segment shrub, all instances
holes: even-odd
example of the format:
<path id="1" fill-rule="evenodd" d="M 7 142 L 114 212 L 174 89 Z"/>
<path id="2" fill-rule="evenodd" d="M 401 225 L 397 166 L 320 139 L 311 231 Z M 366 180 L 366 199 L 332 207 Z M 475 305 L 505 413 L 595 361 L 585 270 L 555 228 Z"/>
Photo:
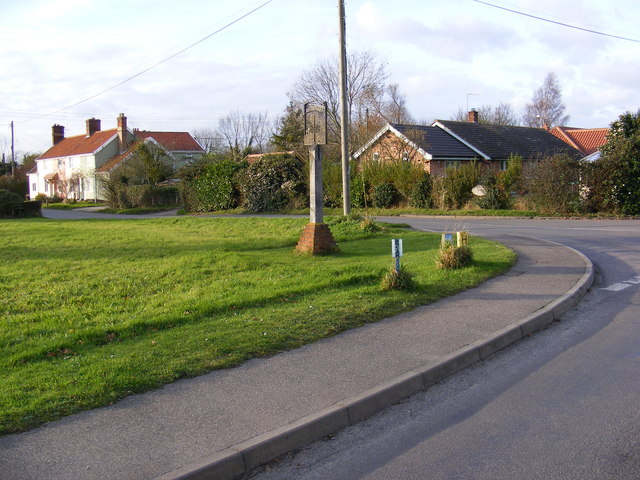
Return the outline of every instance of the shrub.
<path id="1" fill-rule="evenodd" d="M 581 166 L 579 161 L 565 154 L 560 154 L 542 160 L 534 169 L 528 183 L 529 198 L 535 209 L 543 213 L 556 214 L 574 213 L 580 209 L 580 188 Z"/>
<path id="2" fill-rule="evenodd" d="M 15 176 L 6 175 L 0 176 L 0 189 L 9 191 L 13 192 L 17 194 L 23 199 L 28 193 L 28 188 L 27 179 L 25 175 L 20 175 L 16 174 Z"/>
<path id="3" fill-rule="evenodd" d="M 305 181 L 304 164 L 291 155 L 283 154 L 263 157 L 252 164 L 244 171 L 240 182 L 243 205 L 246 209 L 252 212 L 262 212 L 277 211 L 286 208 L 296 208 L 306 203 L 307 198 L 307 186 Z"/>
<path id="4" fill-rule="evenodd" d="M 611 124 L 606 144 L 601 147 L 602 157 L 598 163 L 602 166 L 599 173 L 604 173 L 601 179 L 597 179 L 597 184 L 605 190 L 601 193 L 605 206 L 613 206 L 623 214 L 632 215 L 640 214 L 640 109 L 635 113 L 626 112 Z"/>
<path id="5" fill-rule="evenodd" d="M 398 196 L 398 191 L 394 184 L 389 182 L 384 182 L 373 187 L 372 198 L 372 203 L 374 207 L 381 208 L 388 208 L 392 206 L 397 202 Z"/>
<path id="6" fill-rule="evenodd" d="M 368 187 L 366 181 L 363 177 L 358 175 L 354 175 L 351 179 L 350 184 L 350 188 L 351 206 L 357 208 L 364 208 L 368 206 L 367 196 L 366 194 Z"/>
<path id="7" fill-rule="evenodd" d="M 0 209 L 10 208 L 17 204 L 22 203 L 23 201 L 22 197 L 16 193 L 5 189 L 0 189 Z"/>
<path id="8" fill-rule="evenodd" d="M 462 268 L 471 264 L 473 257 L 472 251 L 470 247 L 465 245 L 457 247 L 449 243 L 448 243 L 441 246 L 436 262 L 437 269 L 453 269 Z"/>
<path id="9" fill-rule="evenodd" d="M 332 162 L 323 162 L 323 200 L 324 206 L 331 208 L 336 208 L 341 207 L 343 203 L 342 172 L 342 168 L 340 163 Z"/>
<path id="10" fill-rule="evenodd" d="M 381 284 L 381 288 L 383 291 L 398 290 L 411 290 L 414 286 L 413 275 L 401 267 L 399 272 L 396 269 L 394 265 L 384 274 Z"/>
<path id="11" fill-rule="evenodd" d="M 433 185 L 431 175 L 425 172 L 425 173 L 415 184 L 411 193 L 410 202 L 411 206 L 418 208 L 429 209 L 433 207 L 433 201 L 432 197 Z"/>
<path id="12" fill-rule="evenodd" d="M 238 207 L 240 202 L 240 191 L 238 183 L 238 174 L 248 165 L 244 162 L 238 162 L 223 158 L 212 162 L 200 163 L 181 172 L 182 183 L 180 189 L 186 209 L 191 212 L 206 212 L 218 210 L 226 210 Z"/>
<path id="13" fill-rule="evenodd" d="M 483 209 L 505 209 L 509 207 L 510 201 L 510 195 L 508 190 L 504 186 L 500 184 L 497 177 L 493 174 L 489 174 L 483 179 L 482 184 L 486 193 L 477 200 L 478 206 Z"/>
<path id="14" fill-rule="evenodd" d="M 178 188 L 169 186 L 163 187 L 148 185 L 134 185 L 126 188 L 125 193 L 128 204 L 135 208 L 161 207 L 168 206 L 176 206 L 179 202 L 179 197 Z"/>
<path id="15" fill-rule="evenodd" d="M 475 162 L 469 162 L 458 168 L 448 168 L 443 176 L 437 179 L 434 185 L 434 195 L 440 204 L 440 208 L 445 209 L 461 209 L 473 196 L 472 189 L 478 184 L 480 177 L 480 166 Z"/>
<path id="16" fill-rule="evenodd" d="M 498 175 L 498 184 L 502 186 L 507 193 L 515 192 L 518 193 L 522 193 L 523 185 L 523 164 L 522 157 L 515 155 L 511 155 L 507 162 L 507 168 Z"/>

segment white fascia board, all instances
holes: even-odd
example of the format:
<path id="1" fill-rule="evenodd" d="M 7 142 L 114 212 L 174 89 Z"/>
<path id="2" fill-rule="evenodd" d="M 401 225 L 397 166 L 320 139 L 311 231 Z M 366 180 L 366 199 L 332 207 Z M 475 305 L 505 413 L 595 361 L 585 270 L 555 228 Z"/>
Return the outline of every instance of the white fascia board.
<path id="1" fill-rule="evenodd" d="M 370 141 L 365 144 L 351 156 L 353 159 L 357 159 L 361 155 L 369 148 L 391 128 L 390 124 L 387 124 L 374 135 Z"/>
<path id="2" fill-rule="evenodd" d="M 390 130 L 403 141 L 408 144 L 424 157 L 429 160 L 431 160 L 431 155 L 420 147 L 407 137 L 400 132 L 394 128 L 390 126 Z"/>
<path id="3" fill-rule="evenodd" d="M 491 160 L 491 157 L 487 155 L 480 150 L 457 135 L 449 129 L 439 121 L 435 121 L 431 126 L 436 126 L 442 129 L 462 143 L 483 157 L 483 159 L 488 161 Z"/>
<path id="4" fill-rule="evenodd" d="M 403 141 L 410 145 L 414 148 L 423 156 L 428 160 L 431 160 L 431 155 L 427 152 L 418 146 L 412 141 L 396 129 L 391 126 L 388 122 L 387 125 L 380 130 L 374 137 L 356 152 L 352 156 L 352 158 L 357 159 L 361 155 L 368 149 L 387 132 L 391 132 Z"/>

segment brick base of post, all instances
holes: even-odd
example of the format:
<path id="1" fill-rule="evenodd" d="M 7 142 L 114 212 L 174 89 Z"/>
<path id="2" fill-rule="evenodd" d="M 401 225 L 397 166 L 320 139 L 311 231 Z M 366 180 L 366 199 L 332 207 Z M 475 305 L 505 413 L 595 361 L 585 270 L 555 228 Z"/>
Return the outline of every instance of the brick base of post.
<path id="1" fill-rule="evenodd" d="M 339 251 L 338 247 L 327 224 L 323 223 L 308 223 L 305 227 L 296 248 L 297 251 L 301 253 L 306 253 L 314 255 L 330 253 L 334 253 Z"/>

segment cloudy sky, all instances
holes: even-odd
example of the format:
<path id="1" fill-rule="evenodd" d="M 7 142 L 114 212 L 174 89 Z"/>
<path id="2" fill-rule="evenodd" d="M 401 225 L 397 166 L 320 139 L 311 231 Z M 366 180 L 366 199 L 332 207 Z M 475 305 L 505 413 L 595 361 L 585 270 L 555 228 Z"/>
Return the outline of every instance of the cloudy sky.
<path id="1" fill-rule="evenodd" d="M 268 0 L 178 0 L 0 0 L 0 151 L 8 152 L 11 120 L 14 125 L 17 152 L 44 152 L 51 144 L 51 124 L 64 124 L 68 136 L 84 133 L 86 118 L 102 118 L 102 129 L 114 128 L 118 113 L 125 112 L 132 127 L 149 130 L 193 131 L 205 127 L 215 128 L 219 118 L 233 112 L 266 113 L 275 120 L 288 104 L 287 93 L 302 71 L 338 53 L 338 1 L 318 0 L 273 0 L 261 7 Z M 491 4 L 606 34 L 593 34 L 505 11 L 474 0 L 346 0 L 348 50 L 370 50 L 387 63 L 390 82 L 398 83 L 412 115 L 421 122 L 450 118 L 461 109 L 508 102 L 519 115 L 549 71 L 556 73 L 572 127 L 606 127 L 622 113 L 640 109 L 640 4 L 635 0 L 604 2 L 600 0 L 488 0 Z M 257 7 L 255 12 L 225 28 Z M 193 48 L 177 53 L 200 40 Z"/>

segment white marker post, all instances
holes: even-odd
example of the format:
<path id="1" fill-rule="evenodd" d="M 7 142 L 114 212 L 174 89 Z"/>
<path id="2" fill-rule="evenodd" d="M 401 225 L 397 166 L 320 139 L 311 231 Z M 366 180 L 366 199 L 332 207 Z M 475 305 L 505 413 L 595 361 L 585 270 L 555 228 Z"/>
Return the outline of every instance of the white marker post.
<path id="1" fill-rule="evenodd" d="M 392 255 L 395 259 L 396 263 L 396 272 L 400 272 L 400 257 L 403 256 L 403 243 L 402 239 L 392 239 Z"/>

